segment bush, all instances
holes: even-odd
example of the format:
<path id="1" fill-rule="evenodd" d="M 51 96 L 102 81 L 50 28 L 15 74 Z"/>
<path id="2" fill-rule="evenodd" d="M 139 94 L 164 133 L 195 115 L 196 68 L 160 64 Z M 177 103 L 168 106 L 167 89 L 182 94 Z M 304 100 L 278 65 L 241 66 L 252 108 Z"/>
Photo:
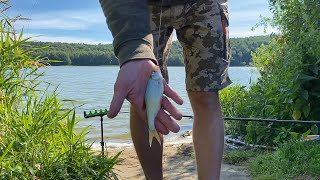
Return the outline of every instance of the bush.
<path id="1" fill-rule="evenodd" d="M 226 109 L 232 100 L 222 99 L 222 104 L 224 108 L 226 116 L 231 115 L 235 115 L 239 117 L 239 113 L 245 117 L 276 119 L 314 120 L 315 121 L 320 120 L 320 41 L 319 30 L 320 8 L 320 1 L 316 0 L 270 0 L 270 8 L 274 15 L 269 21 L 274 27 L 280 30 L 280 35 L 274 35 L 271 41 L 267 46 L 263 45 L 257 49 L 256 53 L 252 53 L 253 65 L 257 67 L 261 76 L 256 83 L 249 88 L 248 92 L 240 92 L 240 96 L 244 101 L 239 108 L 238 112 L 228 112 Z M 247 143 L 277 145 L 292 139 L 296 139 L 304 133 L 310 133 L 317 134 L 318 130 L 317 126 L 290 124 L 268 123 L 262 123 L 250 122 L 245 131 L 243 128 L 233 129 L 238 134 L 245 134 Z M 247 125 L 246 123 L 241 124 L 237 126 Z M 231 93 L 239 93 L 237 90 Z M 235 99 L 238 104 L 239 99 Z"/>

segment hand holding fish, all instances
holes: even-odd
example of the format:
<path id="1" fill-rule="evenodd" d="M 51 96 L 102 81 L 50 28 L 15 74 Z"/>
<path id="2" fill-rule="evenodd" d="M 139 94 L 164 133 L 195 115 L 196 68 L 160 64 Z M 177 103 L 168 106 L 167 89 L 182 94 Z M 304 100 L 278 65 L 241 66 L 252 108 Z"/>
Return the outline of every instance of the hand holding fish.
<path id="1" fill-rule="evenodd" d="M 137 60 L 128 62 L 122 66 L 118 74 L 116 82 L 114 86 L 114 95 L 110 107 L 108 115 L 109 119 L 115 117 L 119 112 L 125 99 L 127 99 L 131 104 L 137 111 L 140 116 L 143 120 L 147 121 L 147 118 L 145 106 L 145 96 L 147 84 L 150 78 L 150 75 L 156 65 L 150 60 L 144 59 L 146 60 Z M 162 98 L 161 107 L 155 122 L 155 128 L 162 134 L 167 134 L 171 131 L 174 132 L 178 132 L 180 129 L 179 125 L 163 110 L 165 110 L 171 114 L 174 119 L 179 120 L 182 118 L 182 114 L 175 107 L 167 98 Z M 163 79 L 164 89 L 164 94 L 178 104 L 182 105 L 183 101 L 182 99 Z"/>

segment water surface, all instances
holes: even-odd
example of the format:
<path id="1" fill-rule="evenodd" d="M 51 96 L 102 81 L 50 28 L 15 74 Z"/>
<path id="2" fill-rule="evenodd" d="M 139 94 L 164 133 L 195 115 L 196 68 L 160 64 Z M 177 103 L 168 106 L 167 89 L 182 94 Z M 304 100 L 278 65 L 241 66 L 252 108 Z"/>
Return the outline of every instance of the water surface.
<path id="1" fill-rule="evenodd" d="M 83 111 L 88 111 L 88 110 L 109 108 L 110 103 L 113 95 L 113 85 L 116 79 L 119 68 L 118 66 L 54 66 L 45 69 L 46 73 L 44 80 L 55 85 L 59 85 L 58 90 L 57 88 L 58 96 L 62 99 L 70 99 L 75 101 L 73 105 L 80 106 L 75 109 L 78 116 L 83 117 Z M 129 104 L 126 100 L 119 115 L 113 119 L 108 119 L 105 115 L 104 126 L 104 131 L 106 142 L 111 144 L 114 143 L 131 143 L 129 127 L 129 114 L 125 113 L 129 111 Z M 184 67 L 169 67 L 170 86 L 177 91 L 184 100 L 184 104 L 177 108 L 185 115 L 192 115 L 191 105 L 190 105 L 185 88 L 185 73 Z M 230 77 L 234 84 L 239 84 L 244 86 L 248 86 L 253 81 L 257 80 L 257 70 L 252 67 L 231 67 L 229 71 Z M 91 118 L 89 119 L 85 119 L 78 124 L 76 128 L 80 129 L 89 125 L 90 125 L 89 131 L 90 131 L 87 137 L 90 141 L 100 141 L 100 122 L 99 118 Z M 181 129 L 180 133 L 176 134 L 171 133 L 166 137 L 167 141 L 172 141 L 178 138 L 180 134 L 192 128 L 192 120 L 187 118 L 180 121 L 179 122 Z"/>

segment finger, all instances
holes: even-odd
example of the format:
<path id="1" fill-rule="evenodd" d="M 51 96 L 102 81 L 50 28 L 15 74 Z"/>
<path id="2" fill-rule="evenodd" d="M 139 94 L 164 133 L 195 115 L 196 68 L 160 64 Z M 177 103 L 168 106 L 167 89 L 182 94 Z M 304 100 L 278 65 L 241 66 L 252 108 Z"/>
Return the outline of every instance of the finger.
<path id="1" fill-rule="evenodd" d="M 114 94 L 113 98 L 111 102 L 108 114 L 107 113 L 108 118 L 114 118 L 119 112 L 126 97 L 126 95 L 120 91 L 115 91 Z"/>
<path id="2" fill-rule="evenodd" d="M 169 97 L 175 102 L 180 105 L 184 104 L 183 103 L 183 99 L 179 96 L 177 92 L 175 91 L 164 81 L 165 86 L 164 89 L 164 93 Z"/>
<path id="3" fill-rule="evenodd" d="M 170 131 L 158 120 L 155 121 L 155 126 L 158 132 L 165 135 L 169 134 Z"/>
<path id="4" fill-rule="evenodd" d="M 180 128 L 180 127 L 166 112 L 162 109 L 160 109 L 160 110 L 157 117 L 160 121 L 168 130 L 176 133 L 179 132 Z"/>
<path id="5" fill-rule="evenodd" d="M 182 114 L 178 109 L 174 106 L 173 105 L 168 99 L 169 98 L 164 97 L 162 100 L 162 105 L 163 109 L 164 109 L 170 113 L 174 119 L 179 120 L 181 120 L 183 115 Z"/>

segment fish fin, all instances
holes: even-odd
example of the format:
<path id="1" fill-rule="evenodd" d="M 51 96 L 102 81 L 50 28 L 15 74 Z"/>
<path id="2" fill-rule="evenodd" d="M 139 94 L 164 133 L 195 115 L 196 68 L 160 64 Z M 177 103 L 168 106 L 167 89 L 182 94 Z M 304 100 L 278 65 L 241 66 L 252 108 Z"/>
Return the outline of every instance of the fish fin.
<path id="1" fill-rule="evenodd" d="M 149 130 L 149 143 L 150 147 L 151 147 L 153 139 L 153 138 L 157 138 L 156 139 L 159 143 L 161 146 L 161 142 L 160 137 L 157 131 L 155 130 Z"/>

